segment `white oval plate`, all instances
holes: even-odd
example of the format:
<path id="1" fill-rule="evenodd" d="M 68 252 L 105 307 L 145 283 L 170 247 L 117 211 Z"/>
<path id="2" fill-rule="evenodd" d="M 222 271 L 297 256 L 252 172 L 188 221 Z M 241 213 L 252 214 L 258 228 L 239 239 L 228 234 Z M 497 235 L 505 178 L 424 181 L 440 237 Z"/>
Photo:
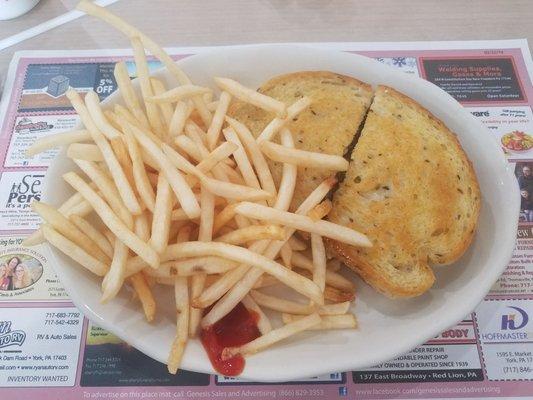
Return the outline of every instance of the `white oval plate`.
<path id="1" fill-rule="evenodd" d="M 482 126 L 453 98 L 433 84 L 398 71 L 363 56 L 294 45 L 254 45 L 222 48 L 187 58 L 178 62 L 195 83 L 213 87 L 212 76 L 233 77 L 247 86 L 256 87 L 275 75 L 304 70 L 327 70 L 351 76 L 374 85 L 381 84 L 389 85 L 411 97 L 430 110 L 457 134 L 476 171 L 482 194 L 482 204 L 478 231 L 470 249 L 455 265 L 435 268 L 437 278 L 435 286 L 423 296 L 406 300 L 390 300 L 379 294 L 360 281 L 354 310 L 360 325 L 359 329 L 323 332 L 308 332 L 247 359 L 242 378 L 257 381 L 287 381 L 332 372 L 339 372 L 369 367 L 393 358 L 428 340 L 459 321 L 474 309 L 505 269 L 514 248 L 519 210 L 519 194 L 515 177 L 498 144 Z M 175 330 L 174 304 L 170 291 L 158 294 L 158 317 L 152 325 L 146 322 L 138 304 L 130 300 L 130 294 L 124 289 L 117 298 L 105 305 L 100 304 L 100 281 L 75 264 L 67 257 L 51 247 L 52 263 L 76 306 L 96 324 L 110 331 L 152 358 L 165 363 Z M 74 169 L 74 164 L 61 152 L 48 171 L 43 200 L 57 206 L 73 192 L 61 178 L 62 173 Z M 199 341 L 191 340 L 187 347 L 181 368 L 210 374 L 214 371 Z M 171 85 L 175 81 L 164 69 L 155 74 Z M 123 100 L 115 93 L 104 102 L 108 106 Z"/>

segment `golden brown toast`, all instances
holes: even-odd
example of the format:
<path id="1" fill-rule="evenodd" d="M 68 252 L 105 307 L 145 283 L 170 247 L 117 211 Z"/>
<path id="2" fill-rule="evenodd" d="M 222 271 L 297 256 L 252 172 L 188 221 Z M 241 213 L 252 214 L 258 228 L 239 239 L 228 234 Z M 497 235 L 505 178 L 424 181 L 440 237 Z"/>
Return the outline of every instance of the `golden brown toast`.
<path id="1" fill-rule="evenodd" d="M 296 148 L 311 151 L 344 156 L 349 151 L 354 137 L 370 105 L 372 94 L 370 85 L 349 77 L 330 72 L 316 71 L 305 71 L 278 76 L 262 85 L 258 91 L 284 102 L 289 106 L 304 96 L 311 98 L 312 104 L 287 125 L 293 134 Z M 233 101 L 228 114 L 246 125 L 256 138 L 275 116 L 254 106 L 237 101 Z M 332 175 L 331 171 L 309 168 L 299 167 L 295 192 L 291 206 L 293 210 L 325 179 Z M 282 164 L 268 160 L 277 186 L 281 178 Z"/>
<path id="2" fill-rule="evenodd" d="M 477 222 L 480 208 L 480 195 L 478 183 L 472 166 L 454 134 L 439 120 L 412 99 L 388 87 L 378 86 L 360 137 L 352 153 L 349 170 L 333 197 L 333 207 L 328 217 L 330 221 L 344 225 L 366 234 L 375 245 L 371 248 L 357 248 L 332 241 L 328 241 L 328 249 L 341 259 L 377 290 L 391 297 L 412 297 L 422 294 L 433 285 L 435 278 L 429 264 L 448 264 L 454 262 L 465 252 L 472 240 Z"/>

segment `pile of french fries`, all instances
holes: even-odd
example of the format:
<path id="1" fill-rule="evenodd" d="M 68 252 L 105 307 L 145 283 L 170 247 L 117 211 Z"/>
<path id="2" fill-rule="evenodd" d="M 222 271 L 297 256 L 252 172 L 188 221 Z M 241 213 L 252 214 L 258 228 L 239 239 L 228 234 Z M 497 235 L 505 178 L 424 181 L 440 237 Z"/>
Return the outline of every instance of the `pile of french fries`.
<path id="1" fill-rule="evenodd" d="M 31 207 L 44 219 L 40 229 L 26 239 L 25 245 L 33 245 L 46 241 L 94 274 L 102 277 L 102 302 L 112 300 L 126 282 L 136 291 L 147 320 L 153 321 L 156 311 L 156 303 L 152 294 L 158 284 L 174 286 L 177 315 L 176 335 L 168 359 L 169 372 L 178 371 L 187 340 L 198 335 L 199 327 L 207 328 L 229 313 L 240 302 L 257 314 L 260 337 L 242 346 L 223 350 L 223 358 L 253 354 L 303 330 L 356 328 L 356 319 L 349 311 L 354 295 L 354 284 L 337 272 L 341 263 L 327 258 L 323 238 L 329 238 L 356 246 L 371 246 L 369 240 L 360 233 L 324 220 L 332 205 L 325 197 L 337 181 L 332 177 L 319 184 L 294 212 L 288 211 L 293 195 L 299 166 L 328 169 L 334 172 L 347 170 L 347 161 L 341 157 L 297 150 L 286 123 L 308 107 L 312 100 L 304 97 L 289 106 L 226 78 L 213 78 L 221 93 L 215 101 L 212 89 L 194 85 L 160 46 L 123 20 L 93 3 L 82 1 L 77 8 L 111 24 L 130 38 L 134 54 L 141 96 L 137 95 L 123 62 L 117 63 L 114 72 L 123 104 L 102 108 L 97 94 L 90 91 L 83 96 L 71 89 L 66 93 L 86 129 L 46 137 L 35 142 L 28 151 L 29 156 L 59 146 L 67 146 L 67 155 L 80 169 L 62 175 L 75 193 L 56 209 L 42 202 L 34 202 Z M 235 98 L 277 115 L 256 139 L 245 125 L 227 115 L 228 107 Z M 159 59 L 179 84 L 173 88 L 166 88 L 163 82 L 149 75 L 146 51 Z M 259 289 L 276 284 L 301 295 L 307 300 L 299 302 L 265 294 Z M 279 185 L 274 182 L 266 158 L 284 164 Z M 283 327 L 273 328 L 263 308 L 282 312 Z M 272 141 L 279 135 L 279 144 Z"/>

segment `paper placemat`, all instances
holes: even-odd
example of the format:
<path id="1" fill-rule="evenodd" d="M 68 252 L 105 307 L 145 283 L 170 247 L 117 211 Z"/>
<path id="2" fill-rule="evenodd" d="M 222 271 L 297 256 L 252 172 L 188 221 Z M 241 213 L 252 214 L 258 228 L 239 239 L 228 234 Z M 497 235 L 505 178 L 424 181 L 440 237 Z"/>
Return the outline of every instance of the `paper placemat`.
<path id="1" fill-rule="evenodd" d="M 361 371 L 341 371 L 296 382 L 277 384 L 245 382 L 240 379 L 182 371 L 174 376 L 167 373 L 166 366 L 149 358 L 111 334 L 88 322 L 72 303 L 54 272 L 46 246 L 23 248 L 22 239 L 37 228 L 41 219 L 29 209 L 31 201 L 40 198 L 47 168 L 58 151 L 51 150 L 29 160 L 25 155 L 25 149 L 40 137 L 72 129 L 79 120 L 64 94 L 68 88 L 94 89 L 103 100 L 117 88 L 112 71 L 117 60 L 126 60 L 131 77 L 136 76 L 130 50 L 60 51 L 28 51 L 16 53 L 10 65 L 0 108 L 0 262 L 7 263 L 15 257 L 27 265 L 32 277 L 30 286 L 17 289 L 0 285 L 0 399 L 161 399 L 165 398 L 340 399 L 354 399 L 515 398 L 533 396 L 533 149 L 520 148 L 512 134 L 523 133 L 533 136 L 533 89 L 531 81 L 533 65 L 526 40 L 501 41 L 381 43 L 309 43 L 305 45 L 363 54 L 405 72 L 429 80 L 452 95 L 486 126 L 487 140 L 500 140 L 509 162 L 514 164 L 523 195 L 516 250 L 507 270 L 472 314 L 431 340 L 394 360 Z M 210 49 L 202 47 L 168 49 L 175 60 Z M 160 68 L 159 62 L 151 60 L 150 69 Z"/>

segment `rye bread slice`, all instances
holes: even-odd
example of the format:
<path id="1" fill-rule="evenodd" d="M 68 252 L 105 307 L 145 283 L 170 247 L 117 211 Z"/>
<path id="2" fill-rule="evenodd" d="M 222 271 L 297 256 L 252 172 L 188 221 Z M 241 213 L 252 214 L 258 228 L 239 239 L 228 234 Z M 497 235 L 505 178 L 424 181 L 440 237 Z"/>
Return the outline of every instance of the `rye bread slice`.
<path id="1" fill-rule="evenodd" d="M 388 87 L 378 86 L 361 134 L 351 156 L 350 166 L 343 181 L 333 196 L 333 208 L 328 217 L 330 221 L 344 225 L 366 234 L 375 245 L 371 248 L 357 248 L 328 240 L 328 249 L 362 277 L 372 287 L 390 297 L 412 297 L 422 294 L 433 285 L 435 278 L 429 264 L 449 264 L 457 260 L 468 248 L 474 235 L 480 208 L 480 191 L 474 170 L 456 137 L 444 124 L 412 99 Z"/>

